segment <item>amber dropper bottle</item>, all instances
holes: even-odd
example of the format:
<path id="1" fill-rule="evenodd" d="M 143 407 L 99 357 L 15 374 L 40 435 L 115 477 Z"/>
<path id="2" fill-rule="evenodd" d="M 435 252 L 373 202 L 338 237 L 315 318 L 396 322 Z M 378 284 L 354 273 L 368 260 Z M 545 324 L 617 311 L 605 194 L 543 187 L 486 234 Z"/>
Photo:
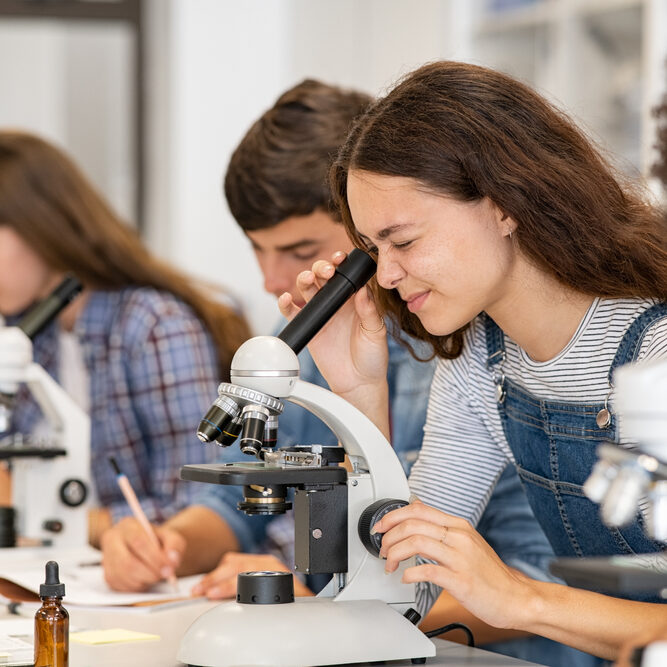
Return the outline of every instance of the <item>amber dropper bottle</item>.
<path id="1" fill-rule="evenodd" d="M 69 614 L 62 605 L 62 599 L 65 594 L 65 585 L 59 581 L 59 570 L 57 562 L 49 561 L 46 565 L 46 582 L 40 585 L 40 597 L 42 601 L 42 605 L 35 614 L 35 625 L 34 642 L 35 652 L 34 667 L 68 667 L 69 639 Z"/>

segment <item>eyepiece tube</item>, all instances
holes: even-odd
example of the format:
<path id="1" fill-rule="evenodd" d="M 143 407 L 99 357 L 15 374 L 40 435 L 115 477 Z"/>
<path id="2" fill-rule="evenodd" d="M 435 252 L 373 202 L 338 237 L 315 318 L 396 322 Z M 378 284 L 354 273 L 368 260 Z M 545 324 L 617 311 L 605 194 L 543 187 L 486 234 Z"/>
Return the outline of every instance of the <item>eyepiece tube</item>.
<path id="1" fill-rule="evenodd" d="M 303 308 L 298 314 L 283 330 L 277 337 L 283 341 L 297 354 L 304 348 L 341 306 L 373 276 L 376 270 L 376 264 L 371 256 L 359 249 L 353 249 L 345 260 L 337 267 L 334 275 L 327 283 Z"/>
<path id="2" fill-rule="evenodd" d="M 31 340 L 54 320 L 57 315 L 80 293 L 83 287 L 77 278 L 71 275 L 67 275 L 51 294 L 35 305 L 21 318 L 17 325 Z"/>

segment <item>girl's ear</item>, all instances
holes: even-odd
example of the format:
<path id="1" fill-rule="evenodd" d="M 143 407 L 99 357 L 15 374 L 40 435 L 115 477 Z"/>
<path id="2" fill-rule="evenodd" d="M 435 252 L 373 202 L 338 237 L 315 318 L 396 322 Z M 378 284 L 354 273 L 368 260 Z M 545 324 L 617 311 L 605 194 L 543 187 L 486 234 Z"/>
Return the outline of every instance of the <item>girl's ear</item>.
<path id="1" fill-rule="evenodd" d="M 503 236 L 511 238 L 513 232 L 516 230 L 517 226 L 516 222 L 506 213 L 502 211 L 499 207 L 494 204 L 495 214 L 500 234 Z"/>

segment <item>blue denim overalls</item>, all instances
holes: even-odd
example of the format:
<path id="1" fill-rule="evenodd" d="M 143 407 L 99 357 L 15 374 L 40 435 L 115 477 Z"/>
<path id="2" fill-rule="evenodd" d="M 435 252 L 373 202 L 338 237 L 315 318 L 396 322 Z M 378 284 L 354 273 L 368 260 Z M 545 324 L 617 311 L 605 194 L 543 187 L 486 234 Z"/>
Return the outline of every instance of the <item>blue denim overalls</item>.
<path id="1" fill-rule="evenodd" d="M 644 531 L 642 516 L 638 513 L 633 523 L 621 528 L 608 527 L 602 522 L 599 506 L 585 497 L 582 487 L 597 459 L 596 448 L 601 442 L 617 441 L 617 423 L 613 414 L 607 427 L 600 428 L 596 422 L 598 413 L 607 407 L 606 403 L 571 403 L 538 399 L 502 374 L 502 366 L 505 356 L 503 331 L 486 315 L 487 367 L 493 371 L 497 388 L 498 408 L 505 435 L 514 456 L 518 472 L 533 510 L 557 556 L 600 556 L 661 551 L 665 546 L 650 539 Z M 635 319 L 624 336 L 610 367 L 608 377 L 611 385 L 612 373 L 618 366 L 636 360 L 645 333 L 652 324 L 667 315 L 667 304 L 661 303 L 651 307 Z M 633 599 L 658 602 L 665 602 L 656 596 L 636 595 Z"/>

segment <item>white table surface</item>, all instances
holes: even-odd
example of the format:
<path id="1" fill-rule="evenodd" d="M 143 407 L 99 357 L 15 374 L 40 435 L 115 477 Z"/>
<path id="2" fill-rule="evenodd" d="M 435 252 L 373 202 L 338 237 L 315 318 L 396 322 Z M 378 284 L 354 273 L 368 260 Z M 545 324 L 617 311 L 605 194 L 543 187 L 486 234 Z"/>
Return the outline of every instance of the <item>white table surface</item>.
<path id="1" fill-rule="evenodd" d="M 70 642 L 70 654 L 69 667 L 183 667 L 175 658 L 180 640 L 192 621 L 215 603 L 197 600 L 191 604 L 176 606 L 165 610 L 139 613 L 131 612 L 69 608 L 71 628 L 95 630 L 109 628 L 122 628 L 159 635 L 160 640 L 90 646 Z M 427 660 L 427 666 L 508 667 L 530 666 L 535 664 L 442 640 L 435 640 L 438 655 Z M 391 666 L 404 666 L 411 665 L 409 660 L 386 662 Z M 3 619 L 16 619 L 17 615 L 8 615 L 4 610 L 0 615 L 0 633 Z"/>
<path id="2" fill-rule="evenodd" d="M 88 609 L 68 605 L 65 597 L 64 604 L 70 615 L 70 628 L 76 630 L 95 630 L 119 628 L 159 635 L 160 640 L 89 646 L 70 642 L 70 652 L 69 667 L 183 667 L 183 663 L 177 661 L 176 656 L 180 640 L 192 622 L 200 615 L 217 603 L 201 600 L 148 612 L 140 612 L 115 609 Z M 527 667 L 535 664 L 442 640 L 435 640 L 437 655 L 427 660 L 427 665 L 433 667 L 464 665 L 470 667 Z M 98 553 L 88 548 L 72 550 L 72 555 L 66 549 L 32 548 L 0 549 L 0 561 L 5 567 L 29 557 L 37 555 L 45 561 L 52 558 L 63 561 L 68 558 L 99 557 Z M 0 607 L 0 634 L 3 619 L 17 620 L 18 616 L 8 614 L 6 607 Z M 393 666 L 411 665 L 410 660 L 384 663 Z M 23 613 L 33 616 L 35 607 L 24 609 Z"/>

